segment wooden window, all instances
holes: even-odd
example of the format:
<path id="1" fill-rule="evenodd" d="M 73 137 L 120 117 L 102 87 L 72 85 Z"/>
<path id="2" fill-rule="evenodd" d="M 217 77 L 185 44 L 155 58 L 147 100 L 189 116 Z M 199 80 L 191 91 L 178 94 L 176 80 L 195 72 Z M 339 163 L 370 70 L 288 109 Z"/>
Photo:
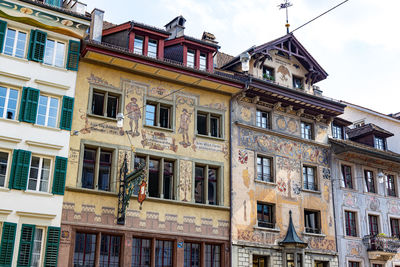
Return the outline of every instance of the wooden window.
<path id="1" fill-rule="evenodd" d="M 1 235 L 0 256 L 1 254 L 0 261 L 0 265 L 3 266 L 11 266 L 13 259 L 14 248 L 16 231 L 18 225 L 14 223 L 4 222 L 2 228 Z"/>
<path id="2" fill-rule="evenodd" d="M 223 131 L 222 116 L 223 115 L 204 112 L 197 112 L 197 134 L 202 135 L 220 138 L 223 137 Z"/>
<path id="3" fill-rule="evenodd" d="M 275 226 L 275 207 L 273 204 L 269 204 L 261 203 L 257 202 L 257 218 L 258 226 L 261 227 L 270 228 L 274 228 Z"/>
<path id="4" fill-rule="evenodd" d="M 173 243 L 172 241 L 162 240 L 156 240 L 155 262 L 155 266 L 158 267 L 172 267 L 173 261 L 173 255 L 174 251 L 173 247 Z"/>
<path id="5" fill-rule="evenodd" d="M 221 179 L 219 176 L 219 168 L 206 165 L 196 165 L 195 168 L 195 189 L 194 187 L 195 201 L 197 203 L 201 203 L 213 205 L 219 205 L 219 201 L 221 201 L 220 197 L 218 192 Z"/>
<path id="6" fill-rule="evenodd" d="M 68 55 L 67 60 L 67 69 L 76 71 L 78 70 L 80 51 L 80 41 L 76 41 L 70 40 L 69 43 Z"/>
<path id="7" fill-rule="evenodd" d="M 0 86 L 0 118 L 10 119 L 12 120 L 16 119 L 16 115 L 18 99 L 19 91 L 15 89 Z"/>
<path id="8" fill-rule="evenodd" d="M 132 248 L 132 262 L 131 267 L 150 267 L 151 263 L 151 253 L 152 255 L 151 246 L 151 239 L 137 238 L 133 237 Z"/>
<path id="9" fill-rule="evenodd" d="M 348 264 L 349 262 L 348 267 L 360 267 L 360 263 L 359 262 L 349 261 Z"/>
<path id="10" fill-rule="evenodd" d="M 375 235 L 379 234 L 379 228 L 378 219 L 379 217 L 375 215 L 368 215 L 369 231 L 370 235 Z"/>
<path id="11" fill-rule="evenodd" d="M 275 81 L 274 69 L 270 67 L 264 66 L 263 67 L 263 78 L 266 80 L 271 81 Z"/>
<path id="12" fill-rule="evenodd" d="M 256 113 L 256 126 L 259 127 L 263 128 L 268 129 L 270 128 L 269 113 L 264 111 L 257 110 Z"/>
<path id="13" fill-rule="evenodd" d="M 303 79 L 299 77 L 297 77 L 293 75 L 293 88 L 298 89 L 304 89 L 303 84 Z"/>
<path id="14" fill-rule="evenodd" d="M 332 125 L 332 132 L 333 138 L 342 139 L 344 139 L 344 133 L 343 126 L 338 125 L 334 123 Z"/>
<path id="15" fill-rule="evenodd" d="M 152 39 L 149 39 L 148 44 L 148 49 L 147 56 L 154 58 L 157 58 L 157 41 Z"/>
<path id="16" fill-rule="evenodd" d="M 205 247 L 205 266 L 210 267 L 219 267 L 221 264 L 221 249 L 220 245 L 210 244 L 206 244 Z"/>
<path id="17" fill-rule="evenodd" d="M 84 151 L 81 183 L 83 188 L 103 190 L 104 191 L 111 191 L 112 167 L 113 151 L 111 150 L 98 147 L 96 148 L 89 147 L 85 147 Z"/>
<path id="18" fill-rule="evenodd" d="M 171 129 L 172 127 L 172 122 L 171 117 L 172 119 L 171 111 L 172 109 L 170 105 L 154 102 L 148 101 L 146 105 L 145 112 L 145 124 L 149 126 L 155 126 L 163 128 Z"/>
<path id="19" fill-rule="evenodd" d="M 268 256 L 264 256 L 256 255 L 253 254 L 253 267 L 266 267 L 270 266 L 269 263 L 269 258 Z"/>
<path id="20" fill-rule="evenodd" d="M 6 182 L 7 173 L 9 161 L 9 153 L 1 151 L 0 152 L 0 187 L 4 187 Z"/>
<path id="21" fill-rule="evenodd" d="M 391 196 L 396 197 L 397 193 L 396 191 L 396 187 L 395 176 L 393 175 L 387 175 L 387 185 L 388 195 Z"/>
<path id="22" fill-rule="evenodd" d="M 60 129 L 69 130 L 71 130 L 72 124 L 73 112 L 74 102 L 74 98 L 66 96 L 63 96 L 63 100 L 61 112 L 60 125 Z"/>
<path id="23" fill-rule="evenodd" d="M 301 122 L 301 137 L 305 139 L 312 140 L 313 138 L 313 127 L 311 123 Z"/>
<path id="24" fill-rule="evenodd" d="M 327 261 L 315 261 L 315 267 L 329 267 L 329 262 Z"/>
<path id="25" fill-rule="evenodd" d="M 100 253 L 100 257 L 99 266 L 102 267 L 115 266 L 119 266 L 120 259 L 120 255 L 121 237 L 119 236 L 110 235 L 102 234 L 101 237 Z"/>
<path id="26" fill-rule="evenodd" d="M 19 120 L 25 122 L 31 123 L 35 123 L 36 121 L 38 105 L 40 93 L 41 92 L 37 89 L 28 87 L 24 87 L 23 90 L 21 100 L 20 110 L 19 115 Z"/>
<path id="27" fill-rule="evenodd" d="M 376 149 L 384 150 L 386 149 L 385 142 L 385 138 L 375 136 L 374 139 L 374 145 Z"/>
<path id="28" fill-rule="evenodd" d="M 197 243 L 195 243 L 185 242 L 184 249 L 184 267 L 200 267 L 200 263 L 201 253 L 200 255 L 201 248 L 201 244 Z"/>
<path id="29" fill-rule="evenodd" d="M 42 157 L 34 156 L 32 156 L 31 159 L 29 174 L 27 188 L 29 190 L 35 191 L 48 192 L 50 176 L 51 172 L 51 159 Z"/>
<path id="30" fill-rule="evenodd" d="M 121 111 L 121 95 L 119 94 L 106 91 L 100 91 L 96 89 L 96 90 L 93 91 L 92 98 L 92 103 L 91 114 L 102 116 L 110 118 L 116 118 L 117 113 Z"/>
<path id="31" fill-rule="evenodd" d="M 189 67 L 194 68 L 195 66 L 195 51 L 193 50 L 188 49 L 187 52 L 187 59 L 186 63 L 187 67 Z"/>
<path id="32" fill-rule="evenodd" d="M 57 126 L 58 113 L 59 105 L 59 100 L 58 98 L 40 94 L 39 98 L 37 115 L 36 122 L 39 125 L 50 127 L 54 127 L 53 128 Z"/>
<path id="33" fill-rule="evenodd" d="M 367 191 L 367 192 L 376 193 L 375 184 L 374 174 L 373 171 L 365 170 L 364 171 L 364 177 L 366 185 Z"/>
<path id="34" fill-rule="evenodd" d="M 348 188 L 353 189 L 353 184 L 352 171 L 351 166 L 345 165 L 341 165 L 342 175 L 344 183 L 344 187 Z"/>
<path id="35" fill-rule="evenodd" d="M 81 233 L 77 232 L 75 238 L 75 245 L 73 261 L 74 266 L 83 266 L 94 267 L 95 265 L 95 259 L 96 241 L 97 237 L 96 234 Z"/>
<path id="36" fill-rule="evenodd" d="M 372 267 L 383 267 L 383 265 L 381 264 L 372 264 Z"/>
<path id="37" fill-rule="evenodd" d="M 345 219 L 346 235 L 348 236 L 352 236 L 357 237 L 357 231 L 356 216 L 356 212 L 349 211 L 345 211 Z"/>
<path id="38" fill-rule="evenodd" d="M 200 53 L 199 62 L 199 69 L 205 71 L 206 71 L 207 67 L 207 54 L 202 52 Z"/>
<path id="39" fill-rule="evenodd" d="M 316 168 L 311 166 L 303 166 L 303 188 L 309 190 L 317 191 L 318 190 L 316 172 Z"/>
<path id="40" fill-rule="evenodd" d="M 44 242 L 43 237 L 44 239 L 44 230 L 41 228 L 36 228 L 34 234 L 32 247 L 32 251 L 31 262 L 30 267 L 39 267 L 41 262 L 41 258 L 43 253 L 42 251 L 42 247 Z"/>
<path id="41" fill-rule="evenodd" d="M 5 40 L 4 44 L 3 53 L 7 55 L 14 56 L 19 58 L 23 58 L 25 57 L 25 53 L 27 38 L 27 33 L 22 31 L 17 30 L 15 29 L 7 28 L 5 36 Z"/>
<path id="42" fill-rule="evenodd" d="M 396 218 L 391 218 L 390 220 L 390 224 L 392 237 L 395 237 L 400 238 L 400 220 Z"/>
<path id="43" fill-rule="evenodd" d="M 269 182 L 273 182 L 272 169 L 272 159 L 267 157 L 259 156 L 257 156 L 257 179 L 263 181 Z"/>
<path id="44" fill-rule="evenodd" d="M 305 226 L 305 232 L 308 233 L 314 233 L 318 234 L 321 233 L 320 220 L 320 212 L 316 211 L 304 210 Z"/>
<path id="45" fill-rule="evenodd" d="M 31 30 L 30 37 L 29 49 L 28 58 L 30 60 L 38 62 L 43 62 L 44 57 L 45 53 L 45 49 L 47 36 L 47 33 L 39 30 Z"/>
<path id="46" fill-rule="evenodd" d="M 48 38 L 46 39 L 45 52 L 43 62 L 45 64 L 58 67 L 64 67 L 65 53 L 65 43 L 54 40 Z"/>
<path id="47" fill-rule="evenodd" d="M 144 41 L 144 37 L 142 36 L 135 35 L 134 42 L 134 53 L 142 55 L 143 53 Z"/>

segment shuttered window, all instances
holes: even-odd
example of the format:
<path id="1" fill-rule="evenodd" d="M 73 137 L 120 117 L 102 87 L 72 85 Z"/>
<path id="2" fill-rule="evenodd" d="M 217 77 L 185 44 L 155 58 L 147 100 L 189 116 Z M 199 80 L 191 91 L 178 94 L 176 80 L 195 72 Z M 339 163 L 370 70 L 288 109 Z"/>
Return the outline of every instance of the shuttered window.
<path id="1" fill-rule="evenodd" d="M 28 57 L 29 60 L 40 62 L 43 62 L 43 57 L 44 59 L 46 41 L 47 37 L 47 33 L 39 30 L 32 30 L 31 32 L 29 48 Z"/>
<path id="2" fill-rule="evenodd" d="M 4 222 L 2 230 L 2 235 L 0 247 L 0 266 L 8 267 L 9 266 L 11 267 L 13 255 L 15 239 L 17 224 L 13 223 Z"/>
<path id="3" fill-rule="evenodd" d="M 71 130 L 73 114 L 74 100 L 75 99 L 67 96 L 64 96 L 63 99 L 61 116 L 60 123 L 60 129 L 69 130 Z"/>
<path id="4" fill-rule="evenodd" d="M 55 267 L 57 266 L 60 237 L 60 232 L 61 232 L 59 227 L 49 227 L 48 229 L 46 247 L 45 257 L 44 262 L 44 266 L 47 267 Z"/>
<path id="5" fill-rule="evenodd" d="M 3 52 L 3 48 L 5 37 L 7 26 L 7 22 L 5 21 L 0 20 L 0 53 Z"/>
<path id="6" fill-rule="evenodd" d="M 30 151 L 18 150 L 14 150 L 13 155 L 13 159 L 10 178 L 10 188 L 15 189 L 26 190 L 28 175 L 31 157 L 31 153 Z"/>
<path id="7" fill-rule="evenodd" d="M 35 226 L 33 225 L 23 224 L 21 230 L 21 234 L 19 248 L 18 257 L 18 261 L 17 265 L 20 267 L 29 267 L 31 262 L 31 258 L 34 239 L 35 230 Z"/>
<path id="8" fill-rule="evenodd" d="M 54 175 L 53 188 L 52 192 L 54 193 L 52 194 L 64 195 L 65 183 L 66 176 L 67 164 L 68 159 L 63 157 L 56 157 Z"/>
<path id="9" fill-rule="evenodd" d="M 34 123 L 36 122 L 36 118 L 38 106 L 38 104 L 40 92 L 38 89 L 28 87 L 24 87 L 22 95 L 20 111 L 19 116 L 19 120 L 25 122 Z"/>
<path id="10" fill-rule="evenodd" d="M 69 70 L 73 70 L 77 71 L 78 69 L 79 58 L 80 48 L 80 42 L 78 41 L 71 41 L 73 40 L 69 41 L 68 57 L 67 64 L 67 69 Z"/>

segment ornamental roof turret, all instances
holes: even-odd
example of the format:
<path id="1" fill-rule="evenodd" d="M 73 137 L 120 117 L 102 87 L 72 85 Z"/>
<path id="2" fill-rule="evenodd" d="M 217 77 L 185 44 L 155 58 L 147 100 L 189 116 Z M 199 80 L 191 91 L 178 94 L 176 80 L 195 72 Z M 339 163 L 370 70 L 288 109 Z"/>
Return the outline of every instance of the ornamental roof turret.
<path id="1" fill-rule="evenodd" d="M 292 212 L 290 209 L 289 214 L 289 223 L 287 232 L 285 237 L 283 241 L 279 242 L 280 247 L 281 246 L 288 247 L 302 248 L 306 248 L 308 245 L 308 243 L 301 240 L 299 236 L 297 234 L 292 221 Z"/>

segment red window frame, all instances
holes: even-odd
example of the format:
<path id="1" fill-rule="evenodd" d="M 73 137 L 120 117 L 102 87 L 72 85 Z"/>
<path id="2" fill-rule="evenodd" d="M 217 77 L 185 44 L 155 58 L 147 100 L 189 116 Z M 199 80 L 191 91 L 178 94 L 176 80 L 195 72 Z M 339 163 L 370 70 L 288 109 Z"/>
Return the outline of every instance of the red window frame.
<path id="1" fill-rule="evenodd" d="M 368 219 L 369 229 L 370 235 L 375 235 L 379 234 L 379 226 L 378 221 L 379 217 L 376 215 L 368 215 Z"/>
<path id="2" fill-rule="evenodd" d="M 85 233 L 77 232 L 76 235 L 75 240 L 75 244 L 73 261 L 74 265 L 76 264 L 80 265 L 83 264 L 83 266 L 95 266 L 96 256 L 96 249 L 97 235 L 92 233 Z M 78 252 L 82 252 L 82 258 L 77 254 L 77 249 L 81 250 L 82 246 L 83 245 L 83 250 Z M 87 255 L 91 255 L 94 257 L 92 258 L 87 259 Z M 91 240 L 88 240 L 89 235 L 91 238 Z M 80 242 L 83 241 L 83 244 Z M 90 247 L 87 246 L 90 245 Z"/>
<path id="3" fill-rule="evenodd" d="M 342 165 L 342 174 L 344 182 L 344 184 L 345 188 L 349 188 L 353 189 L 353 182 L 351 166 L 346 165 Z"/>
<path id="4" fill-rule="evenodd" d="M 388 195 L 391 196 L 396 197 L 397 191 L 396 193 L 396 189 L 395 176 L 393 175 L 387 175 L 387 183 Z"/>
<path id="5" fill-rule="evenodd" d="M 201 262 L 201 245 L 202 244 L 198 243 L 185 242 L 184 249 L 184 267 L 200 266 Z M 197 247 L 198 254 L 193 253 L 193 251 L 196 251 L 196 245 Z"/>
<path id="6" fill-rule="evenodd" d="M 151 259 L 152 241 L 151 239 L 141 238 L 133 237 L 132 244 L 132 258 L 131 267 L 150 267 L 151 263 Z M 148 247 L 150 251 L 149 250 L 148 260 L 149 264 L 148 265 L 143 262 L 142 261 L 142 260 L 146 260 L 144 253 L 144 249 L 146 249 L 147 245 L 146 247 L 142 246 L 144 245 L 143 242 L 146 241 L 147 241 L 149 245 Z M 136 242 L 134 242 L 135 238 L 137 240 L 139 240 L 139 247 L 136 246 Z M 134 258 L 135 260 L 137 256 L 139 260 L 139 262 L 134 262 Z M 137 251 L 138 253 L 138 254 L 136 253 Z M 139 249 L 138 251 L 136 250 Z"/>
<path id="7" fill-rule="evenodd" d="M 346 235 L 348 236 L 352 236 L 357 237 L 357 232 L 356 217 L 356 213 L 351 211 L 345 211 L 345 221 Z"/>
<path id="8" fill-rule="evenodd" d="M 105 266 L 119 266 L 121 254 L 121 237 L 119 236 L 114 235 L 102 234 L 101 237 L 100 255 L 99 264 L 100 267 Z M 116 258 L 114 257 L 117 256 Z"/>

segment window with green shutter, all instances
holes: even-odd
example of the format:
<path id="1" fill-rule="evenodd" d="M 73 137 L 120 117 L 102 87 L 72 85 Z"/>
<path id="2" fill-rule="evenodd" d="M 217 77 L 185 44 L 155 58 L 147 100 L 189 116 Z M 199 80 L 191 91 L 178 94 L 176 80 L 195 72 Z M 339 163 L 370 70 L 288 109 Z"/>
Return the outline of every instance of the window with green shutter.
<path id="1" fill-rule="evenodd" d="M 60 235 L 61 231 L 59 227 L 48 227 L 48 229 L 46 247 L 45 257 L 44 264 L 45 267 L 55 267 L 57 266 L 58 256 L 59 245 L 60 239 Z"/>
<path id="2" fill-rule="evenodd" d="M 39 30 L 31 30 L 28 58 L 30 60 L 39 62 L 43 62 L 45 48 L 47 36 L 47 33 Z"/>
<path id="3" fill-rule="evenodd" d="M 31 123 L 35 123 L 37 114 L 38 103 L 40 92 L 38 89 L 28 87 L 24 87 L 23 90 L 20 109 L 19 120 L 22 121 Z"/>
<path id="4" fill-rule="evenodd" d="M 63 99 L 61 116 L 60 123 L 60 129 L 69 130 L 71 130 L 73 114 L 74 100 L 75 99 L 67 96 L 64 96 Z"/>
<path id="5" fill-rule="evenodd" d="M 8 267 L 9 266 L 11 267 L 13 255 L 15 239 L 17 224 L 14 223 L 4 222 L 2 230 L 2 236 L 0 246 L 0 266 Z"/>
<path id="6" fill-rule="evenodd" d="M 3 51 L 3 47 L 6 33 L 7 26 L 7 22 L 5 21 L 0 20 L 0 53 L 4 52 Z"/>
<path id="7" fill-rule="evenodd" d="M 13 159 L 11 171 L 10 182 L 10 188 L 15 189 L 26 190 L 28 175 L 30 164 L 31 157 L 31 153 L 30 151 L 20 150 L 14 150 L 13 155 Z"/>
<path id="8" fill-rule="evenodd" d="M 56 157 L 54 175 L 53 188 L 52 190 L 53 194 L 64 195 L 67 166 L 68 159 L 63 157 Z"/>
<path id="9" fill-rule="evenodd" d="M 70 40 L 69 43 L 68 57 L 67 64 L 67 69 L 69 70 L 73 70 L 77 71 L 78 69 L 79 58 L 80 50 L 80 42 L 78 41 L 74 41 Z"/>
<path id="10" fill-rule="evenodd" d="M 23 224 L 21 230 L 20 245 L 19 243 L 18 259 L 17 266 L 20 267 L 30 267 L 32 251 L 34 238 L 35 230 L 35 225 Z"/>

